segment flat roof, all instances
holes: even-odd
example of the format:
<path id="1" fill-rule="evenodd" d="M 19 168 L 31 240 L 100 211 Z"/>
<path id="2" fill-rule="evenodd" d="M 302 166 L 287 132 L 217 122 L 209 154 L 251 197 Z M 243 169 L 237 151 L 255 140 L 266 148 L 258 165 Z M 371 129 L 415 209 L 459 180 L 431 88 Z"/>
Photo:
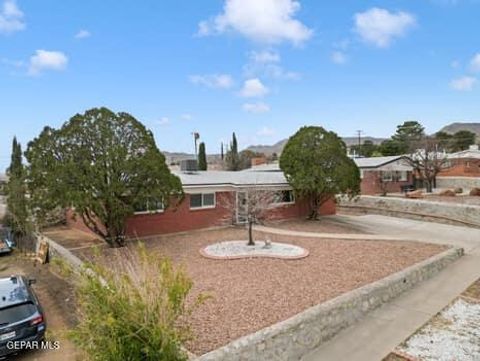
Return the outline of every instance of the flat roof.
<path id="1" fill-rule="evenodd" d="M 401 156 L 389 156 L 377 157 L 359 158 L 355 158 L 353 159 L 356 164 L 359 168 L 377 168 L 382 166 L 396 161 L 401 159 L 405 159 L 407 157 L 403 155 L 399 155 Z"/>
<path id="2" fill-rule="evenodd" d="M 288 185 L 288 183 L 283 173 L 284 172 L 258 172 L 236 171 L 208 171 L 182 172 L 176 171 L 172 173 L 179 177 L 183 186 L 222 186 L 220 185 L 235 186 L 270 185 Z"/>

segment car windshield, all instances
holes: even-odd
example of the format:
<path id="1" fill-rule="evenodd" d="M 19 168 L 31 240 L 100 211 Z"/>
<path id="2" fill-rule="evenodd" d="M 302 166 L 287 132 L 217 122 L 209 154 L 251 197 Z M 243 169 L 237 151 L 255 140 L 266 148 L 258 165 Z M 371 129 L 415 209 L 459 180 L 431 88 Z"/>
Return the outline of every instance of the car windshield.
<path id="1" fill-rule="evenodd" d="M 23 320 L 30 317 L 35 313 L 36 309 L 33 303 L 24 303 L 22 304 L 15 305 L 0 309 L 0 327 Z"/>

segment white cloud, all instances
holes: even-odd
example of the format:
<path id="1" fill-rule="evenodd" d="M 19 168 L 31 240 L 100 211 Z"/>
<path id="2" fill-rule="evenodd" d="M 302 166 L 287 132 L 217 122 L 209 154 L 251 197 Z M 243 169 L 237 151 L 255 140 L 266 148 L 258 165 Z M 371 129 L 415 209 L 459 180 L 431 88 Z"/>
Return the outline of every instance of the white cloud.
<path id="1" fill-rule="evenodd" d="M 184 120 L 189 121 L 187 120 L 192 120 L 193 118 L 193 116 L 192 115 L 188 113 L 185 113 L 181 115 L 181 119 Z"/>
<path id="2" fill-rule="evenodd" d="M 270 107 L 268 104 L 261 102 L 257 102 L 255 103 L 246 103 L 242 105 L 243 110 L 247 112 L 256 114 L 265 113 L 270 111 Z"/>
<path id="3" fill-rule="evenodd" d="M 355 26 L 355 30 L 364 41 L 372 44 L 378 47 L 384 48 L 390 45 L 394 38 L 400 37 L 405 35 L 409 29 L 413 27 L 416 23 L 415 17 L 411 14 L 401 11 L 394 13 L 382 8 L 372 8 L 362 13 L 358 13 L 354 15 Z"/>
<path id="4" fill-rule="evenodd" d="M 66 55 L 62 52 L 57 51 L 37 50 L 35 55 L 31 56 L 30 59 L 28 73 L 30 75 L 38 75 L 43 71 L 48 70 L 61 71 L 65 69 L 68 63 L 68 59 Z"/>
<path id="5" fill-rule="evenodd" d="M 340 65 L 345 64 L 347 61 L 347 57 L 343 52 L 339 51 L 334 51 L 333 53 L 332 51 L 331 58 L 332 62 L 333 62 Z"/>
<path id="6" fill-rule="evenodd" d="M 83 39 L 87 38 L 91 36 L 91 34 L 88 30 L 82 29 L 77 33 L 76 32 L 75 38 L 78 39 Z"/>
<path id="7" fill-rule="evenodd" d="M 232 87 L 234 83 L 233 79 L 230 75 L 226 74 L 210 74 L 208 75 L 194 75 L 190 76 L 190 80 L 193 84 L 202 85 L 211 88 L 228 89 Z"/>
<path id="8" fill-rule="evenodd" d="M 480 72 L 480 53 L 478 53 L 471 59 L 470 64 L 470 69 L 475 72 Z"/>
<path id="9" fill-rule="evenodd" d="M 296 45 L 300 45 L 311 37 L 314 32 L 294 17 L 300 8 L 300 3 L 295 0 L 226 0 L 224 5 L 223 12 L 209 21 L 203 21 L 199 23 L 197 35 L 202 36 L 224 33 L 228 31 L 234 31 L 254 41 L 263 43 L 276 44 L 286 41 L 291 42 Z"/>
<path id="10" fill-rule="evenodd" d="M 170 119 L 167 117 L 164 117 L 160 118 L 157 122 L 157 124 L 161 126 L 168 125 L 170 123 Z"/>
<path id="11" fill-rule="evenodd" d="M 256 134 L 257 136 L 266 137 L 270 137 L 274 135 L 275 135 L 275 131 L 272 129 L 266 126 L 265 126 L 258 130 Z"/>
<path id="12" fill-rule="evenodd" d="M 269 50 L 265 50 L 258 52 L 254 51 L 249 54 L 249 62 L 243 66 L 243 75 L 248 78 L 263 77 L 282 80 L 297 80 L 301 78 L 300 74 L 296 72 L 286 70 L 279 64 L 281 60 L 280 54 L 275 51 Z"/>
<path id="13" fill-rule="evenodd" d="M 18 7 L 15 0 L 4 0 L 0 12 L 0 34 L 7 34 L 22 30 L 24 30 L 26 26 L 24 20 L 24 15 L 22 11 Z"/>
<path id="14" fill-rule="evenodd" d="M 280 62 L 281 59 L 279 54 L 275 51 L 269 50 L 258 51 L 252 51 L 249 56 L 252 62 L 259 63 L 276 63 Z"/>
<path id="15" fill-rule="evenodd" d="M 451 88 L 458 91 L 471 91 L 476 84 L 477 83 L 477 79 L 473 77 L 469 76 L 462 76 L 464 77 L 457 78 L 452 80 L 450 84 Z"/>
<path id="16" fill-rule="evenodd" d="M 262 97 L 269 93 L 269 89 L 257 78 L 252 78 L 254 79 L 249 79 L 245 81 L 243 86 L 240 92 L 240 95 L 244 97 Z"/>

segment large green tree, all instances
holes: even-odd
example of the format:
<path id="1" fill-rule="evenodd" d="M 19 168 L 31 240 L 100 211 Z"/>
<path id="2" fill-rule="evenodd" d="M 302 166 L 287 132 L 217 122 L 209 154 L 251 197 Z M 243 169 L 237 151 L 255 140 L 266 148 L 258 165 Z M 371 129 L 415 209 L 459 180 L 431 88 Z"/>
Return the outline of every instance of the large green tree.
<path id="1" fill-rule="evenodd" d="M 396 132 L 391 138 L 393 142 L 397 143 L 400 153 L 396 154 L 405 154 L 412 151 L 418 142 L 422 140 L 425 135 L 424 128 L 419 122 L 415 121 L 406 121 L 402 124 L 397 126 Z"/>
<path id="2" fill-rule="evenodd" d="M 232 140 L 230 144 L 230 146 L 225 157 L 225 166 L 227 170 L 232 171 L 236 171 L 240 170 L 240 159 L 238 151 L 238 145 L 235 133 L 233 133 L 232 136 Z"/>
<path id="3" fill-rule="evenodd" d="M 468 149 L 470 145 L 471 145 L 475 144 L 476 136 L 476 134 L 470 131 L 466 130 L 462 130 L 453 134 L 452 139 L 452 145 L 451 150 L 452 152 L 456 152 Z"/>
<path id="4" fill-rule="evenodd" d="M 172 197 L 181 197 L 183 193 L 180 181 L 177 177 L 171 174 L 165 162 L 165 158 L 156 146 L 153 134 L 131 115 L 126 113 L 115 113 L 106 108 L 96 108 L 74 116 L 58 130 L 46 127 L 36 139 L 29 143 L 26 155 L 28 162 L 28 180 L 33 206 L 38 215 L 58 207 L 71 208 L 92 231 L 96 233 L 112 246 L 120 246 L 124 244 L 126 230 L 125 220 L 133 214 L 136 206 L 163 203 L 164 207 L 168 206 Z"/>
<path id="5" fill-rule="evenodd" d="M 6 222 L 16 236 L 21 236 L 27 234 L 28 216 L 25 179 L 25 169 L 23 164 L 21 144 L 17 141 L 16 137 L 13 138 L 12 147 L 11 162 L 7 171 L 8 181 L 6 188 L 7 198 L 7 213 Z"/>
<path id="6" fill-rule="evenodd" d="M 297 197 L 309 199 L 311 209 L 310 218 L 315 220 L 318 216 L 318 210 L 323 203 L 338 194 L 346 194 L 352 197 L 358 194 L 360 190 L 360 172 L 354 161 L 347 156 L 347 150 L 345 144 L 336 133 L 328 131 L 321 127 L 310 126 L 301 128 L 296 134 L 290 137 L 280 157 L 280 166 Z"/>
<path id="7" fill-rule="evenodd" d="M 205 143 L 203 142 L 201 142 L 199 146 L 198 163 L 198 170 L 202 171 L 206 171 L 207 169 L 207 163 L 206 150 Z"/>

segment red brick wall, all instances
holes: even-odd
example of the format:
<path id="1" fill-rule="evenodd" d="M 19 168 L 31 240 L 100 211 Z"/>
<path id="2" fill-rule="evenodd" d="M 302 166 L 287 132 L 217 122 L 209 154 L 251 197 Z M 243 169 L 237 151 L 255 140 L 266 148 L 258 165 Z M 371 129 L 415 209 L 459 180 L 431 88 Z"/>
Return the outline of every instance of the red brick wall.
<path id="1" fill-rule="evenodd" d="M 480 160 L 476 159 L 457 159 L 451 161 L 451 167 L 441 171 L 438 176 L 451 176 L 474 177 L 480 177 Z"/>
<path id="2" fill-rule="evenodd" d="M 232 223 L 232 211 L 225 208 L 225 204 L 234 204 L 231 198 L 235 196 L 235 193 L 225 192 L 216 192 L 216 208 L 191 210 L 189 196 L 187 193 L 183 202 L 175 207 L 171 207 L 161 213 L 135 215 L 127 220 L 127 234 L 131 237 L 140 237 L 159 234 L 173 233 L 198 229 L 213 227 Z M 271 213 L 266 217 L 269 219 L 285 219 L 305 217 L 310 213 L 307 200 L 298 200 L 293 204 L 272 209 Z M 333 215 L 336 211 L 336 205 L 333 200 L 329 200 L 322 205 L 319 211 L 320 215 Z M 70 211 L 67 216 L 67 221 L 69 226 L 83 230 L 89 231 L 78 216 L 76 220 L 71 219 L 72 212 Z"/>
<path id="3" fill-rule="evenodd" d="M 381 194 L 383 191 L 381 185 L 378 180 L 379 172 L 373 171 L 364 171 L 363 178 L 361 182 L 361 195 L 370 195 Z M 401 192 L 401 187 L 405 185 L 409 185 L 413 183 L 412 173 L 408 171 L 407 181 L 403 181 L 387 182 L 386 185 L 387 193 L 396 193 Z"/>

